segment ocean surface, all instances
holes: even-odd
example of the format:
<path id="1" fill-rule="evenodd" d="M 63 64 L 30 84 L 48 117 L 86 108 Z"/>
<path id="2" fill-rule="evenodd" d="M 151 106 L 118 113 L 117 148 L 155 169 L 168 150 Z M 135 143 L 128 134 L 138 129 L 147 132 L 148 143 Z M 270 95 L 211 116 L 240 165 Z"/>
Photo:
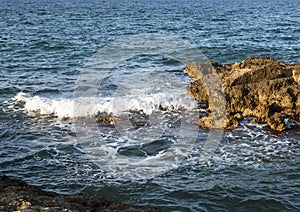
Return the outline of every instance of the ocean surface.
<path id="1" fill-rule="evenodd" d="M 198 129 L 193 123 L 201 113 L 206 112 L 199 103 L 187 97 L 185 89 L 189 82 L 194 81 L 184 73 L 185 60 L 213 60 L 224 64 L 238 62 L 250 56 L 265 56 L 287 62 L 300 62 L 300 3 L 294 0 L 189 0 L 167 1 L 125 0 L 64 0 L 0 0 L 0 173 L 23 180 L 47 190 L 63 194 L 86 193 L 92 195 L 100 195 L 108 199 L 131 204 L 152 206 L 168 211 L 300 211 L 300 130 L 294 130 L 278 133 L 270 130 L 264 125 L 251 125 L 248 120 L 243 121 L 236 130 L 218 131 Z"/>

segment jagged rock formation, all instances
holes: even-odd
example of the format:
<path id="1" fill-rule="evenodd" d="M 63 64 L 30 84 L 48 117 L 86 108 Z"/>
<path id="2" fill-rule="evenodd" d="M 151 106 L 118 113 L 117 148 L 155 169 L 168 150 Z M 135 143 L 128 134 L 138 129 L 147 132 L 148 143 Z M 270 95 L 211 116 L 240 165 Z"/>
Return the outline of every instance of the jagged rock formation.
<path id="1" fill-rule="evenodd" d="M 131 205 L 112 202 L 100 197 L 94 197 L 81 194 L 72 195 L 68 196 L 63 196 L 53 193 L 43 191 L 36 187 L 27 184 L 21 180 L 11 179 L 5 176 L 0 176 L 0 211 L 26 211 L 30 212 L 41 211 L 55 212 L 60 211 L 73 212 L 77 211 L 80 212 L 82 211 L 87 212 L 92 211 L 96 212 L 100 211 L 115 212 L 119 211 L 134 212 L 157 212 L 162 211 L 154 208 L 133 206 Z"/>
<path id="2" fill-rule="evenodd" d="M 267 124 L 272 129 L 278 131 L 282 131 L 292 126 L 297 126 L 300 119 L 300 63 L 292 64 L 288 64 L 276 61 L 270 58 L 260 57 L 250 57 L 241 62 L 223 65 L 219 63 L 210 62 L 202 64 L 188 61 L 186 65 L 186 72 L 192 77 L 197 79 L 188 86 L 188 94 L 192 97 L 196 99 L 208 102 L 208 107 L 209 111 L 221 110 L 217 100 L 223 98 L 226 103 L 226 111 L 223 121 L 221 116 L 213 116 L 210 114 L 206 117 L 202 117 L 199 122 L 199 126 L 211 128 L 218 125 L 213 124 L 214 119 L 220 119 L 226 128 L 235 128 L 240 120 L 246 117 L 253 117 L 252 122 L 255 123 Z M 213 87 L 206 81 L 211 78 L 215 78 L 216 74 L 219 80 Z M 216 98 L 212 93 L 219 93 L 219 97 Z M 211 99 L 215 99 L 213 103 Z"/>

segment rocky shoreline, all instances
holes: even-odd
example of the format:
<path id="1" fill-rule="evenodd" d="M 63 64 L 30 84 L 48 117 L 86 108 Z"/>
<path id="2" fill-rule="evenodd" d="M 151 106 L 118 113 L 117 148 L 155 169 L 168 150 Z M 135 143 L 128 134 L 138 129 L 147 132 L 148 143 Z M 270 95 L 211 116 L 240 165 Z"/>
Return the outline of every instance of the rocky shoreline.
<path id="1" fill-rule="evenodd" d="M 110 212 L 124 211 L 129 212 L 160 212 L 161 210 L 155 208 L 136 206 L 109 201 L 101 197 L 97 197 L 89 196 L 82 194 L 78 194 L 66 196 L 63 196 L 55 193 L 42 191 L 42 190 L 35 186 L 30 185 L 20 180 L 10 178 L 6 176 L 0 176 L 0 211 L 24 211 L 29 212 L 42 211 L 55 212 L 59 211 L 72 212 L 78 211 L 91 212 L 105 211 Z"/>
<path id="2" fill-rule="evenodd" d="M 198 123 L 202 128 L 222 128 L 231 129 L 236 128 L 241 120 L 247 117 L 252 118 L 251 123 L 267 124 L 272 130 L 281 131 L 295 127 L 299 127 L 300 115 L 300 63 L 290 64 L 278 61 L 265 57 L 249 57 L 243 61 L 232 64 L 227 64 L 223 65 L 215 62 L 210 62 L 199 64 L 189 61 L 187 62 L 185 71 L 196 80 L 188 86 L 188 95 L 196 99 L 207 103 L 207 108 L 209 112 L 206 116 L 201 117 Z"/>

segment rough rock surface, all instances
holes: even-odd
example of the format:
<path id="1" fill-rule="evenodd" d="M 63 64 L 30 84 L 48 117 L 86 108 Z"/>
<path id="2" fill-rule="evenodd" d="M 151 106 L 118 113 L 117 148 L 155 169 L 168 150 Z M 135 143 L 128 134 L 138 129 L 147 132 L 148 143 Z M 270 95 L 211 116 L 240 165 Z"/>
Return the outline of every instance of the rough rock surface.
<path id="1" fill-rule="evenodd" d="M 55 212 L 59 211 L 72 212 L 79 211 L 77 212 L 85 211 L 83 212 L 96 211 L 94 212 L 101 211 L 114 211 L 137 212 L 158 212 L 162 210 L 153 208 L 133 206 L 127 204 L 123 204 L 109 201 L 105 199 L 100 197 L 96 197 L 88 196 L 82 194 L 78 194 L 69 196 L 61 196 L 57 194 L 43 191 L 36 187 L 27 184 L 21 180 L 11 179 L 5 176 L 0 176 L 0 211 L 24 211 L 29 212 L 42 211 Z"/>
<path id="2" fill-rule="evenodd" d="M 225 128 L 235 128 L 238 124 L 240 120 L 246 117 L 253 117 L 252 122 L 255 123 L 266 124 L 272 129 L 278 131 L 282 131 L 293 126 L 299 126 L 300 114 L 300 63 L 290 64 L 276 61 L 270 58 L 262 57 L 250 57 L 241 62 L 223 65 L 219 63 L 211 62 L 200 64 L 188 61 L 186 65 L 186 72 L 192 77 L 197 79 L 188 86 L 188 94 L 196 99 L 208 102 L 208 107 L 209 111 L 213 111 L 220 110 L 218 99 L 224 99 L 226 106 L 224 120 L 221 120 L 220 116 L 215 116 L 209 115 L 200 119 L 199 126 L 211 128 L 218 125 L 212 123 L 215 119 L 219 119 L 219 122 L 224 122 Z M 215 75 L 217 75 L 220 81 L 211 86 L 206 82 Z M 213 92 L 220 93 L 217 97 L 213 95 Z"/>

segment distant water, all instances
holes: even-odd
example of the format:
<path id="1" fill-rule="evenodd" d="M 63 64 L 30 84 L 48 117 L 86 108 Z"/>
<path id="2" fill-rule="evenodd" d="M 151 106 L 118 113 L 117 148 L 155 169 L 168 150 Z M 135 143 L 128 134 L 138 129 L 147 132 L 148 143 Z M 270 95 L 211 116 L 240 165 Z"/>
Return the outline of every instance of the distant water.
<path id="1" fill-rule="evenodd" d="M 2 0 L 0 6 L 0 173 L 19 178 L 47 190 L 65 194 L 83 192 L 94 195 L 101 195 L 109 199 L 132 204 L 153 206 L 169 211 L 282 211 L 300 211 L 300 130 L 278 133 L 273 132 L 263 125 L 251 125 L 245 119 L 236 130 L 225 132 L 219 145 L 209 157 L 204 157 L 205 141 L 211 132 L 195 128 L 187 122 L 194 119 L 201 107 L 197 102 L 183 97 L 186 85 L 192 81 L 184 72 L 184 63 L 158 55 L 138 55 L 123 62 L 113 69 L 114 74 L 104 78 L 94 97 L 88 96 L 83 100 L 74 95 L 79 82 L 91 58 L 101 49 L 117 40 L 140 34 L 151 33 L 174 36 L 199 49 L 208 59 L 225 63 L 240 61 L 249 56 L 267 56 L 285 62 L 300 62 L 300 2 L 289 0 L 266 1 L 256 0 L 174 1 L 118 0 L 96 1 L 67 0 L 56 1 L 20 0 L 12 1 Z M 115 126 L 111 123 L 95 123 L 95 118 L 109 116 L 122 118 Z M 74 114 L 74 106 L 78 100 L 86 104 L 77 107 L 80 119 Z M 116 93 L 128 95 L 119 102 Z M 136 139 L 151 140 L 147 143 L 135 143 Z M 156 170 L 158 174 L 150 177 L 149 172 Z M 156 136 L 161 129 L 165 129 L 161 137 Z M 134 96 L 135 91 L 142 92 L 139 96 Z M 179 47 L 174 45 L 170 52 Z M 153 126 L 147 128 L 150 122 Z"/>

